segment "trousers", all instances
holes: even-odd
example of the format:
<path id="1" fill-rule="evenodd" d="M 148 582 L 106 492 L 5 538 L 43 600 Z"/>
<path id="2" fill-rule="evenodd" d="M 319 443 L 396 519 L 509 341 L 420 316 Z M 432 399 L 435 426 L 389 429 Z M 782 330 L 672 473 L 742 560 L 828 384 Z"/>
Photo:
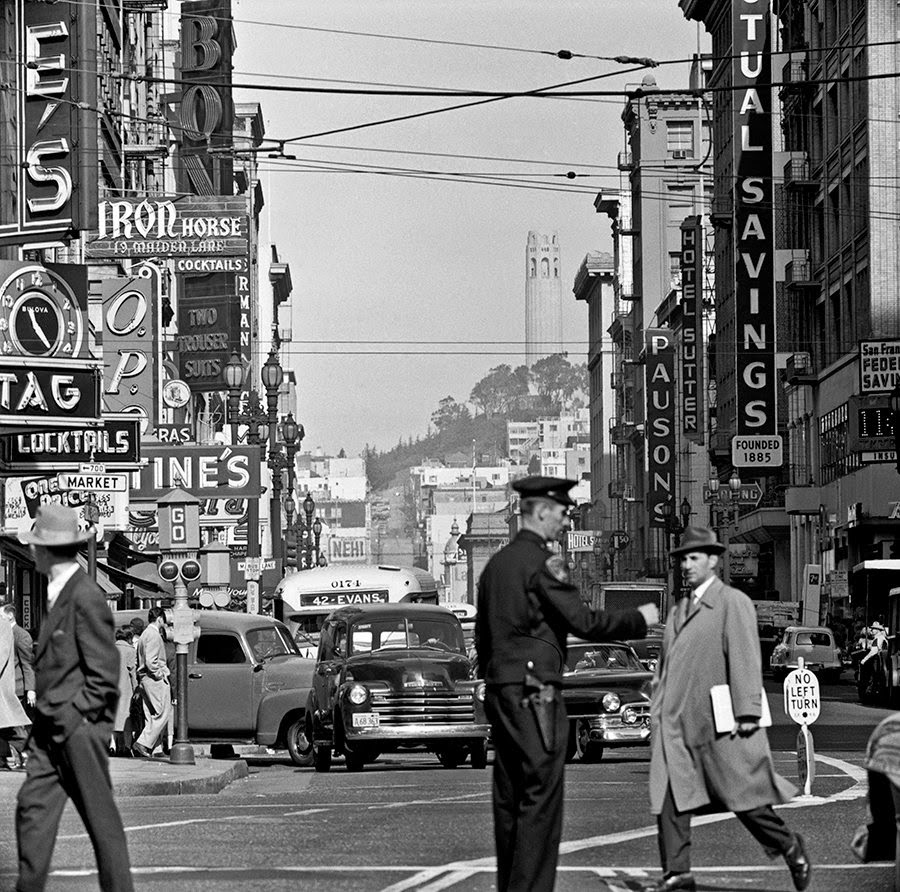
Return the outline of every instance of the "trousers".
<path id="1" fill-rule="evenodd" d="M 120 815 L 114 799 L 109 773 L 108 749 L 113 724 L 83 722 L 63 743 L 55 743 L 37 730 L 31 737 L 26 778 L 17 795 L 16 826 L 19 874 L 15 892 L 40 892 L 45 888 L 60 820 L 67 800 L 71 799 L 84 824 L 92 843 L 98 868 L 100 888 L 106 892 L 133 892 L 127 843 Z"/>
<path id="2" fill-rule="evenodd" d="M 144 709 L 145 721 L 144 729 L 138 738 L 137 742 L 151 750 L 160 742 L 161 736 L 167 732 L 169 717 L 172 711 L 171 693 L 168 679 L 158 680 L 153 679 L 148 676 L 143 676 L 140 681 L 145 695 Z"/>
<path id="3" fill-rule="evenodd" d="M 657 818 L 660 861 L 664 874 L 690 872 L 691 825 L 691 812 L 677 812 L 670 785 L 663 801 L 661 812 Z M 769 804 L 743 812 L 735 812 L 736 817 L 763 846 L 771 857 L 785 853 L 794 842 L 794 835 Z"/>
<path id="4" fill-rule="evenodd" d="M 493 809 L 497 863 L 498 892 L 551 892 L 554 886 L 562 828 L 565 755 L 568 736 L 568 723 L 560 692 L 555 697 L 555 742 L 550 751 L 545 748 L 534 715 L 529 706 L 523 706 L 524 687 L 521 683 L 489 686 L 485 705 L 492 728 L 492 741 L 495 750 L 493 772 Z"/>

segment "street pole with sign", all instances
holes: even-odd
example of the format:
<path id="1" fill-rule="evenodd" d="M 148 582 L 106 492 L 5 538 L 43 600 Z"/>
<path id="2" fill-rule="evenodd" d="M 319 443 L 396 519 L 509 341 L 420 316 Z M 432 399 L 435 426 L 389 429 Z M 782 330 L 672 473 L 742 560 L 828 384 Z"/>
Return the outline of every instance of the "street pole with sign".
<path id="1" fill-rule="evenodd" d="M 812 735 L 808 727 L 818 718 L 820 711 L 819 683 L 816 675 L 805 667 L 804 657 L 797 657 L 798 669 L 790 671 L 783 682 L 784 702 L 784 709 L 791 719 L 801 726 L 797 737 L 798 775 L 804 786 L 804 796 L 810 796 L 812 784 L 815 778 L 815 755 Z"/>
<path id="2" fill-rule="evenodd" d="M 170 763 L 184 765 L 195 764 L 194 751 L 188 739 L 187 708 L 188 704 L 187 661 L 189 646 L 194 639 L 194 616 L 188 604 L 187 583 L 199 580 L 202 570 L 198 557 L 200 545 L 199 522 L 199 499 L 181 489 L 176 489 L 158 501 L 160 557 L 158 571 L 161 578 L 174 586 L 173 620 L 176 655 L 176 725 L 175 738 L 170 754 Z"/>

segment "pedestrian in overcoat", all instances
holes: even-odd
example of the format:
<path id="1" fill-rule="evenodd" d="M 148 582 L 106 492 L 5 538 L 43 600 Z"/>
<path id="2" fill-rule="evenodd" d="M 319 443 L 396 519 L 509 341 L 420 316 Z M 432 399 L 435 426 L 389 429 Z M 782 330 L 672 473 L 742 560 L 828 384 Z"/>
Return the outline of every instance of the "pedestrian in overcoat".
<path id="1" fill-rule="evenodd" d="M 554 887 L 562 825 L 564 769 L 569 728 L 560 690 L 569 633 L 594 641 L 644 636 L 648 624 L 659 621 L 655 604 L 613 614 L 592 610 L 583 602 L 578 589 L 569 582 L 565 561 L 548 546 L 567 529 L 569 508 L 575 504 L 568 493 L 577 481 L 543 477 L 530 477 L 512 484 L 521 497 L 522 529 L 514 540 L 491 558 L 480 577 L 475 641 L 480 675 L 488 684 L 485 705 L 491 726 L 494 751 L 493 796 L 498 891 L 503 892 L 547 892 Z"/>
<path id="2" fill-rule="evenodd" d="M 811 867 L 802 837 L 790 831 L 771 806 L 789 801 L 797 790 L 775 772 L 765 730 L 758 727 L 762 711 L 762 669 L 755 608 L 745 593 L 724 584 L 714 572 L 725 549 L 708 528 L 688 527 L 673 553 L 693 594 L 676 603 L 667 617 L 652 701 L 650 789 L 651 812 L 657 816 L 660 854 L 664 876 L 656 887 L 657 892 L 696 889 L 690 869 L 690 814 L 710 805 L 732 811 L 772 857 L 784 855 L 797 890 L 807 888 Z M 731 732 L 716 733 L 710 688 L 723 684 L 729 684 L 735 723 Z"/>
<path id="3" fill-rule="evenodd" d="M 16 695 L 15 670 L 16 662 L 15 641 L 12 627 L 4 618 L 0 618 L 0 737 L 7 742 L 14 756 L 18 768 L 21 764 L 21 752 L 27 736 L 24 728 L 31 723 L 19 699 Z M 0 762 L 0 770 L 10 770 L 5 757 Z"/>
<path id="4" fill-rule="evenodd" d="M 143 690 L 145 722 L 143 730 L 132 746 L 132 754 L 142 758 L 151 758 L 156 745 L 161 742 L 167 730 L 169 717 L 172 710 L 172 698 L 170 686 L 170 671 L 167 664 L 164 639 L 165 613 L 162 607 L 150 607 L 148 614 L 148 622 L 139 640 L 136 654 L 137 664 L 137 681 Z"/>
<path id="5" fill-rule="evenodd" d="M 113 795 L 109 772 L 108 749 L 118 697 L 119 659 L 115 649 L 113 617 L 102 589 L 82 571 L 77 561 L 79 550 L 93 531 L 79 532 L 76 510 L 51 503 L 40 507 L 32 530 L 18 537 L 28 545 L 36 569 L 48 577 L 47 596 L 49 611 L 42 623 L 35 653 L 36 705 L 25 780 L 18 793 L 16 820 L 19 866 L 17 892 L 39 892 L 45 888 L 59 823 L 67 800 L 71 799 L 83 821 L 94 848 L 101 889 L 111 892 L 133 892 L 125 833 Z"/>
<path id="6" fill-rule="evenodd" d="M 133 742 L 130 738 L 130 733 L 126 735 L 132 696 L 136 686 L 136 652 L 132 642 L 132 634 L 130 625 L 116 631 L 116 649 L 120 660 L 118 681 L 119 697 L 114 723 L 114 750 L 116 755 L 125 756 L 130 754 L 130 749 Z"/>

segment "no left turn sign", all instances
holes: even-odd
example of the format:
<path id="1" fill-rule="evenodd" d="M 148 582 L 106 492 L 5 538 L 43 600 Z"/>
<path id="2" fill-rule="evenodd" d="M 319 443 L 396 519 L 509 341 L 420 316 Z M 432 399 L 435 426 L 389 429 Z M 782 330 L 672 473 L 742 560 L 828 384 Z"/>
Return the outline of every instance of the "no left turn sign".
<path id="1" fill-rule="evenodd" d="M 783 686 L 785 711 L 792 720 L 801 725 L 809 725 L 816 721 L 820 713 L 820 699 L 818 679 L 815 674 L 803 667 L 790 672 L 785 679 Z"/>

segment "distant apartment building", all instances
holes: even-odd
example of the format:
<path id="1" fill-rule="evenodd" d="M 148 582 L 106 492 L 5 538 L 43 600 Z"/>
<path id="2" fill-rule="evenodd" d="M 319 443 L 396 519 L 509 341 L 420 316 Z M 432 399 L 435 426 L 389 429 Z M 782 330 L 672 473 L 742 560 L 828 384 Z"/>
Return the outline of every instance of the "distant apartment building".
<path id="1" fill-rule="evenodd" d="M 371 556 L 370 538 L 372 529 L 371 508 L 367 499 L 368 487 L 364 461 L 360 458 L 338 458 L 318 452 L 297 454 L 295 461 L 296 498 L 297 507 L 294 522 L 304 525 L 308 519 L 302 506 L 306 495 L 311 495 L 315 504 L 313 519 L 317 518 L 323 523 L 319 550 L 329 563 L 367 563 Z"/>
<path id="2" fill-rule="evenodd" d="M 540 424 L 536 421 L 528 422 L 507 422 L 507 455 L 512 463 L 527 466 L 532 458 L 540 455 Z"/>

